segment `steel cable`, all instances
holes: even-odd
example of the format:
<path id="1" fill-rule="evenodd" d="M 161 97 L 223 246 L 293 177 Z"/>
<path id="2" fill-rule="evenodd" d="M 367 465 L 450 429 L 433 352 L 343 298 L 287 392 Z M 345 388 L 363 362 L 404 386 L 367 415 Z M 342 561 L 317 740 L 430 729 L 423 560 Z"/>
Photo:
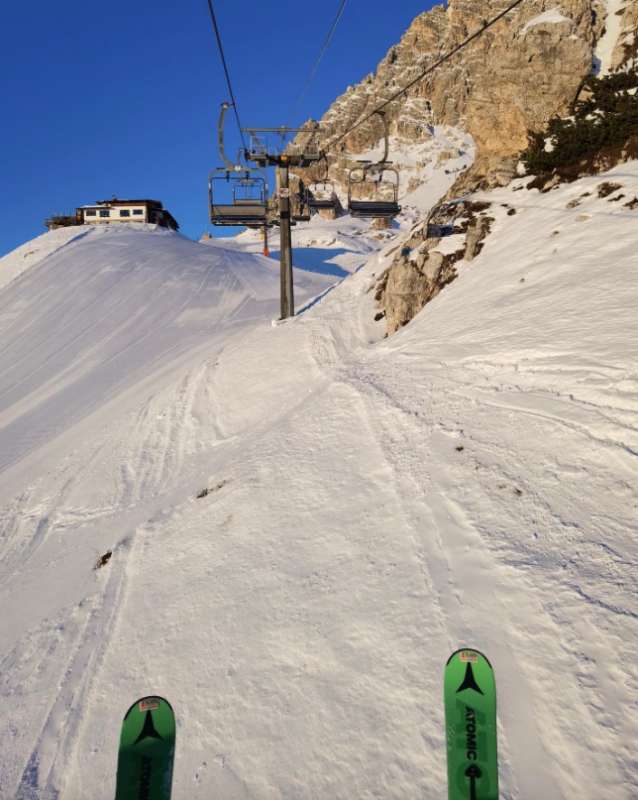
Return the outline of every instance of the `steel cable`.
<path id="1" fill-rule="evenodd" d="M 218 48 L 220 55 L 232 106 L 242 142 L 244 152 L 246 152 L 247 148 L 238 112 L 237 105 L 231 81 L 228 67 L 224 52 L 221 36 L 212 0 L 207 0 L 212 24 L 217 43 Z"/>
<path id="2" fill-rule="evenodd" d="M 302 101 L 306 95 L 315 77 L 319 67 L 333 39 L 340 21 L 344 13 L 347 2 L 347 0 L 341 0 L 335 17 L 332 22 L 317 58 L 310 72 L 307 80 L 296 100 L 293 107 L 292 116 L 294 117 Z"/>
<path id="3" fill-rule="evenodd" d="M 485 22 L 484 25 L 447 53 L 426 69 L 404 87 L 398 91 L 371 112 L 358 121 L 343 133 L 329 143 L 330 148 L 338 143 L 355 130 L 404 94 L 410 89 L 468 45 L 503 18 L 518 6 L 525 0 L 516 0 L 490 20 Z"/>

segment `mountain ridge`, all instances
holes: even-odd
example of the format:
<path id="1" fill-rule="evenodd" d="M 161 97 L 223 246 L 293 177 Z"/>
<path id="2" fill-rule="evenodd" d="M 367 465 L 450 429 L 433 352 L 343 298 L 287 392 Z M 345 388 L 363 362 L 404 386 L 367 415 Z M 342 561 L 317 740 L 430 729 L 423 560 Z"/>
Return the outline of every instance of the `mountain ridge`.
<path id="1" fill-rule="evenodd" d="M 475 189 L 505 184 L 515 176 L 519 153 L 526 147 L 528 131 L 543 131 L 552 117 L 566 115 L 575 102 L 586 77 L 591 74 L 605 30 L 605 21 L 611 14 L 617 23 L 616 41 L 605 43 L 608 68 L 621 69 L 634 62 L 634 39 L 638 22 L 638 3 L 595 0 L 567 0 L 559 4 L 538 0 L 527 0 L 457 55 L 385 108 L 391 134 L 413 145 L 427 141 L 435 124 L 454 126 L 473 136 L 477 149 L 475 163 L 456 183 L 453 190 L 458 194 Z M 379 63 L 376 70 L 338 97 L 319 120 L 322 129 L 321 140 L 331 157 L 330 176 L 344 189 L 352 157 L 377 145 L 382 132 L 378 119 L 357 127 L 331 150 L 331 143 L 362 117 L 416 77 L 427 65 L 455 47 L 510 4 L 505 0 L 449 0 L 447 8 L 440 5 L 417 16 L 400 40 Z M 301 173 L 306 181 L 313 173 Z M 558 17 L 551 12 L 560 8 Z"/>

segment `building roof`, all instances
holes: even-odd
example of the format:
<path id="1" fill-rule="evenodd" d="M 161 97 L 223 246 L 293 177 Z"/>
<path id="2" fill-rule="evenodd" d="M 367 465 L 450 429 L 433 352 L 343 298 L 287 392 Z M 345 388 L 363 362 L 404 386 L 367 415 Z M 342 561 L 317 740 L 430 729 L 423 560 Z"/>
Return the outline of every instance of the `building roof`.
<path id="1" fill-rule="evenodd" d="M 125 199 L 113 198 L 109 200 L 96 201 L 96 206 L 110 206 L 133 205 L 149 205 L 159 209 L 163 208 L 163 204 L 159 200 L 147 199 Z"/>
<path id="2" fill-rule="evenodd" d="M 163 211 L 165 218 L 166 218 L 171 222 L 174 224 L 175 230 L 179 230 L 180 227 L 178 222 L 170 212 L 166 210 Z"/>

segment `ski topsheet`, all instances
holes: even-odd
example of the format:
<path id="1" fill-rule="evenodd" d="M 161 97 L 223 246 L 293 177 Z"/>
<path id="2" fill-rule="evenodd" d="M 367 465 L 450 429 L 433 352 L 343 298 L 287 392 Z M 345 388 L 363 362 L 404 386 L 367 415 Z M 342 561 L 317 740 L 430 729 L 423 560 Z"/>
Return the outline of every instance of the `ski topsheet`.
<path id="1" fill-rule="evenodd" d="M 118 758 L 116 800 L 170 800 L 175 742 L 175 720 L 172 708 L 167 701 L 159 697 L 151 696 L 140 699 L 130 707 L 125 716 L 122 725 Z"/>
<path id="2" fill-rule="evenodd" d="M 498 800 L 497 730 L 496 725 L 496 689 L 493 671 L 488 659 L 478 651 L 470 649 L 461 649 L 451 655 L 445 667 L 444 688 L 447 752 L 448 782 L 448 800 Z"/>

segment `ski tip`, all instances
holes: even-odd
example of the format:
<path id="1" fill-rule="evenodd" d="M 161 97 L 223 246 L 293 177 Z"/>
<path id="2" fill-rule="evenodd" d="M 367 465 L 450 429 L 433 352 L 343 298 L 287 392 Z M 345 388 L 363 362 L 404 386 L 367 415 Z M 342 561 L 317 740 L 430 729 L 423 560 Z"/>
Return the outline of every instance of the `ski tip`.
<path id="1" fill-rule="evenodd" d="M 462 654 L 466 654 L 466 658 L 469 662 L 473 657 L 482 658 L 492 670 L 492 666 L 489 660 L 481 651 L 468 647 L 463 647 L 453 652 L 448 659 L 446 663 L 446 668 L 451 663 L 456 656 L 460 656 Z M 463 656 L 461 656 L 462 660 Z"/>
<path id="2" fill-rule="evenodd" d="M 125 720 L 129 715 L 136 710 L 142 713 L 159 709 L 163 705 L 173 712 L 171 704 L 163 697 L 156 695 L 150 695 L 138 699 L 131 705 L 124 716 Z"/>

